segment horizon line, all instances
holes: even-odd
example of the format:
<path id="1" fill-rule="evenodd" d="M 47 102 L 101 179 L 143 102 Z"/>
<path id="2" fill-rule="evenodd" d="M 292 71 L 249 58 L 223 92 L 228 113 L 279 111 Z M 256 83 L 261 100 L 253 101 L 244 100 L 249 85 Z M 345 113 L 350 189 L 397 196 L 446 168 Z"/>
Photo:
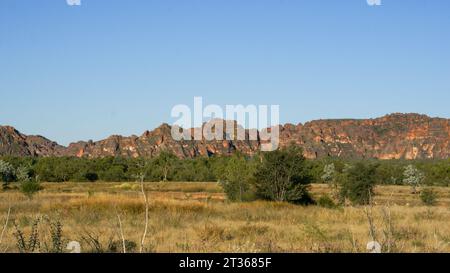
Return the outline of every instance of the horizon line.
<path id="1" fill-rule="evenodd" d="M 352 120 L 356 121 L 367 120 L 374 120 L 381 119 L 386 117 L 395 116 L 413 116 L 413 115 L 426 117 L 432 119 L 450 119 L 446 117 L 432 116 L 415 112 L 393 112 L 382 116 L 367 118 L 324 118 L 314 119 L 307 121 L 303 123 L 301 122 L 295 123 L 289 122 L 281 123 L 273 126 L 287 126 L 285 125 L 303 126 L 307 124 L 312 122 L 323 121 L 337 121 L 341 120 L 346 121 Z M 12 128 L 20 134 L 30 137 L 31 136 L 40 137 L 57 144 L 66 148 L 73 144 L 81 142 L 96 142 L 107 139 L 113 137 L 121 137 L 125 138 L 134 136 L 139 137 L 139 134 L 122 135 L 124 134 L 111 134 L 105 137 L 96 140 L 92 139 L 85 140 L 71 141 L 67 145 L 61 144 L 57 141 L 50 139 L 43 135 L 39 134 L 28 134 L 22 133 L 23 131 L 14 126 L 8 124 L 4 125 L 0 124 L 0 127 L 7 127 Z M 153 131 L 165 125 L 172 127 L 174 126 L 167 122 L 162 122 L 157 126 L 152 129 L 148 129 L 141 133 L 141 136 L 147 132 Z M 199 127 L 184 128 L 180 127 L 181 129 L 186 130 L 191 130 L 201 128 Z M 226 122 L 238 122 L 235 120 L 217 119 Z M 243 127 L 246 130 L 256 130 L 260 131 L 260 129 L 254 128 L 247 128 Z M 210 119 L 202 123 L 202 126 L 211 121 L 216 119 Z M 242 127 L 242 124 L 236 124 L 238 125 Z M 267 127 L 266 129 L 271 127 Z"/>

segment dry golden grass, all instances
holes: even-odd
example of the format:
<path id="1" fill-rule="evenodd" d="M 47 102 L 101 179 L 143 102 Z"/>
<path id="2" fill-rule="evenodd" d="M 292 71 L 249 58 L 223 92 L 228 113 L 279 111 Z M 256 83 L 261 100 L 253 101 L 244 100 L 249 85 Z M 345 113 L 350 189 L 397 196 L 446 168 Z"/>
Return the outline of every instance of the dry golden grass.
<path id="1" fill-rule="evenodd" d="M 305 207 L 288 204 L 257 201 L 248 203 L 228 203 L 217 183 L 147 183 L 146 187 L 150 201 L 150 225 L 145 247 L 146 252 L 366 252 L 366 245 L 371 239 L 368 222 L 364 207 L 346 207 L 331 209 L 314 206 Z M 108 251 L 109 242 L 121 241 L 117 213 L 122 220 L 124 238 L 139 244 L 144 226 L 144 205 L 137 183 L 46 183 L 43 190 L 30 200 L 15 190 L 0 192 L 0 233 L 10 205 L 12 207 L 11 218 L 0 247 L 0 252 L 17 252 L 13 220 L 28 234 L 34 218 L 45 215 L 52 219 L 59 219 L 63 225 L 63 236 L 66 242 L 73 240 L 81 242 L 83 252 L 98 251 L 86 238 L 90 237 L 98 240 L 101 250 Z M 409 187 L 391 186 L 379 186 L 372 210 L 377 241 L 384 242 L 390 239 L 390 252 L 450 252 L 450 190 L 446 188 L 436 188 L 439 194 L 438 206 L 428 207 L 422 205 L 418 196 L 411 194 Z M 330 191 L 326 185 L 313 185 L 312 192 L 317 197 Z M 41 241 L 49 240 L 48 228 L 43 223 L 40 229 Z M 390 219 L 382 212 L 390 212 Z"/>

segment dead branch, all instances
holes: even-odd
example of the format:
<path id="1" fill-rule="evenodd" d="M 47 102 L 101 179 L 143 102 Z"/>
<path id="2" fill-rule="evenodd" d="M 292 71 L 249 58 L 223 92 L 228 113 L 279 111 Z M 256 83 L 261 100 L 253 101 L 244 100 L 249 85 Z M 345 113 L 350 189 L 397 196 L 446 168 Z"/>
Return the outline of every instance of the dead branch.
<path id="1" fill-rule="evenodd" d="M 126 254 L 126 243 L 123 231 L 122 222 L 119 214 L 116 209 L 116 213 L 118 220 L 119 225 L 119 229 L 121 237 L 123 249 L 123 253 Z"/>

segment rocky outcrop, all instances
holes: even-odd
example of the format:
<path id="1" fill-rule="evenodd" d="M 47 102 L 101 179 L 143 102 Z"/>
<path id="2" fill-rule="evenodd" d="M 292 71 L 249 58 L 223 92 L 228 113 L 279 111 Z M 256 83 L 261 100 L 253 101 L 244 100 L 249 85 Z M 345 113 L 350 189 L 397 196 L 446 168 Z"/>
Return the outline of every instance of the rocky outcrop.
<path id="1" fill-rule="evenodd" d="M 59 145 L 55 142 L 49 140 L 44 137 L 31 135 L 29 136 L 22 134 L 14 128 L 10 126 L 0 126 L 0 155 L 3 156 L 7 155 L 14 156 L 59 156 L 64 155 L 65 147 Z"/>
<path id="2" fill-rule="evenodd" d="M 282 146 L 288 142 L 293 141 L 304 149 L 305 155 L 309 158 L 323 157 L 328 156 L 350 158 L 407 159 L 444 159 L 450 157 L 450 119 L 430 118 L 424 115 L 412 114 L 392 114 L 381 118 L 362 120 L 321 120 L 309 122 L 303 125 L 284 125 L 281 135 Z"/>
<path id="3" fill-rule="evenodd" d="M 310 158 L 333 157 L 354 158 L 405 159 L 443 159 L 450 158 L 450 120 L 442 118 L 431 118 L 425 115 L 413 114 L 393 114 L 375 119 L 351 119 L 319 120 L 296 125 L 288 124 L 280 127 L 280 146 L 284 147 L 291 144 L 297 145 L 303 148 L 306 157 Z M 250 155 L 260 151 L 261 139 L 249 140 L 250 131 L 245 130 L 246 140 L 237 140 L 233 138 L 229 140 L 189 140 L 175 141 L 171 135 L 171 126 L 164 124 L 154 130 L 146 132 L 140 136 L 112 136 L 104 140 L 72 143 L 67 147 L 63 147 L 40 136 L 25 136 L 11 127 L 0 127 L 0 155 L 33 156 L 75 156 L 92 158 L 110 156 L 139 157 L 154 157 L 163 150 L 169 150 L 181 158 L 192 158 L 200 156 L 228 155 L 237 151 Z M 239 126 L 234 122 L 227 121 L 225 126 Z M 198 129 L 190 129 L 193 137 Z M 226 139 L 225 132 L 222 139 Z"/>
<path id="4" fill-rule="evenodd" d="M 168 150 L 175 154 L 181 158 L 192 158 L 200 156 L 227 155 L 234 153 L 236 151 L 251 155 L 257 151 L 259 147 L 259 141 L 255 141 L 227 140 L 225 133 L 223 134 L 222 141 L 210 141 L 204 140 L 198 141 L 194 140 L 195 132 L 200 129 L 190 129 L 192 138 L 188 140 L 175 141 L 172 137 L 171 132 L 172 128 L 168 124 L 164 124 L 152 131 L 147 131 L 140 136 L 123 137 L 121 136 L 112 136 L 104 140 L 96 142 L 81 142 L 70 144 L 67 150 L 67 155 L 72 155 L 90 157 L 115 156 L 135 157 L 152 157 L 157 155 L 163 150 Z M 246 139 L 249 139 L 248 135 L 249 131 L 247 129 L 246 134 Z"/>

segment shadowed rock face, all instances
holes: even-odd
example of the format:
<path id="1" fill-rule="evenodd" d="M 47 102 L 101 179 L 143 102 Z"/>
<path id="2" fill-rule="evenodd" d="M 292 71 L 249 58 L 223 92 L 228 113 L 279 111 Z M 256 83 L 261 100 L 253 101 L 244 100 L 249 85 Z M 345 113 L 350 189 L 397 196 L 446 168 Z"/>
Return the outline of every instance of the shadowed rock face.
<path id="1" fill-rule="evenodd" d="M 305 156 L 309 158 L 319 158 L 327 156 L 349 158 L 410 159 L 445 159 L 450 157 L 450 120 L 441 118 L 431 118 L 424 115 L 412 114 L 392 114 L 381 118 L 356 120 L 352 119 L 318 120 L 296 125 L 288 124 L 280 127 L 280 146 L 284 147 L 293 143 L 303 148 Z M 40 136 L 27 136 L 20 133 L 11 127 L 0 127 L 0 155 L 33 156 L 73 156 L 93 158 L 108 156 L 143 157 L 152 157 L 159 154 L 163 150 L 169 150 L 181 158 L 191 158 L 201 156 L 228 155 L 238 151 L 245 154 L 252 155 L 259 151 L 261 143 L 259 139 L 255 140 L 249 140 L 249 130 L 244 131 L 248 140 L 235 140 L 211 141 L 204 140 L 200 141 L 192 140 L 174 141 L 171 136 L 171 126 L 164 124 L 154 130 L 145 132 L 143 135 L 126 137 L 120 136 L 112 136 L 104 140 L 72 143 L 67 147 L 63 147 Z M 225 125 L 237 127 L 236 123 L 227 121 Z M 191 130 L 193 136 L 195 132 L 199 128 Z"/>
<path id="2" fill-rule="evenodd" d="M 5 156 L 5 155 L 18 156 L 51 156 L 49 155 L 59 156 L 64 155 L 65 147 L 59 145 L 55 142 L 53 142 L 41 136 L 35 136 L 31 135 L 29 136 L 22 134 L 12 127 L 8 126 L 0 126 L 0 155 Z"/>

